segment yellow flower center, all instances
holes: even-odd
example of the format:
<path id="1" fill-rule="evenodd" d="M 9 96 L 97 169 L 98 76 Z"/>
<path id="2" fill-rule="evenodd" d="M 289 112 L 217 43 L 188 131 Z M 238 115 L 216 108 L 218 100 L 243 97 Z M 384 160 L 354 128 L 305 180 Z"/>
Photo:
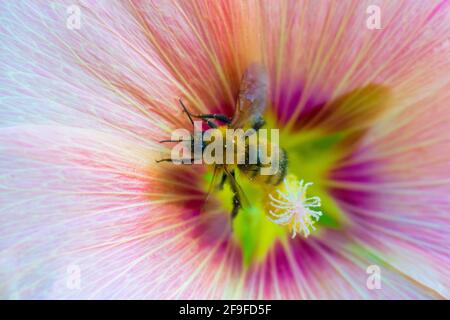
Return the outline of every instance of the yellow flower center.
<path id="1" fill-rule="evenodd" d="M 333 198 L 324 186 L 328 173 L 340 154 L 337 146 L 341 140 L 341 134 L 329 134 L 318 131 L 286 132 L 280 131 L 280 146 L 286 151 L 288 159 L 288 174 L 282 183 L 276 186 L 269 184 L 256 183 L 236 169 L 236 178 L 249 203 L 243 205 L 236 217 L 230 221 L 232 225 L 232 236 L 242 250 L 243 259 L 245 264 L 263 262 L 276 242 L 285 244 L 298 234 L 302 235 L 293 241 L 298 241 L 311 235 L 316 228 L 314 235 L 319 237 L 323 228 L 339 228 L 345 224 L 347 219 Z M 230 215 L 233 204 L 233 192 L 226 183 L 222 190 L 215 190 L 211 196 L 220 204 L 224 213 Z M 212 169 L 205 177 L 203 190 L 208 191 L 212 178 Z M 266 115 L 267 124 L 265 128 L 277 128 L 273 117 Z M 301 182 L 297 177 L 303 179 L 309 183 Z"/>

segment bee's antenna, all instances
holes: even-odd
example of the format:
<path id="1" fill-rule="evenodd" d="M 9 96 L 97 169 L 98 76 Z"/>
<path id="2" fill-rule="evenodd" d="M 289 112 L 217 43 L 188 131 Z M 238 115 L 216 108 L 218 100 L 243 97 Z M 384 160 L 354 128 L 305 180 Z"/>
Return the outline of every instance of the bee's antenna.
<path id="1" fill-rule="evenodd" d="M 181 99 L 180 97 L 179 101 L 184 111 L 187 115 L 188 116 L 191 123 L 194 128 L 194 123 L 190 113 L 188 111 Z"/>

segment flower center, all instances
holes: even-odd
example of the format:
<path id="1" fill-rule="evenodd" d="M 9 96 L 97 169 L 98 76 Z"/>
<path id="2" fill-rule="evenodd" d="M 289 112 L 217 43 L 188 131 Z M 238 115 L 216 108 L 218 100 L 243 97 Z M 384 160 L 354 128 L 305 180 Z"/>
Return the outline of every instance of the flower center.
<path id="1" fill-rule="evenodd" d="M 240 210 L 238 214 L 234 219 L 230 219 L 232 226 L 232 236 L 241 248 L 243 259 L 246 264 L 263 261 L 276 242 L 303 241 L 310 235 L 319 236 L 323 228 L 339 228 L 346 219 L 326 189 L 324 182 L 336 158 L 336 146 L 340 140 L 339 136 L 310 131 L 306 132 L 284 133 L 281 129 L 280 145 L 286 151 L 288 158 L 288 174 L 282 183 L 276 186 L 270 184 L 256 183 L 243 174 L 236 170 L 236 178 L 248 201 Z M 233 192 L 227 183 L 222 190 L 214 190 L 212 197 L 217 200 L 225 213 L 229 214 L 232 209 Z M 205 175 L 204 191 L 208 190 L 212 179 L 212 170 Z M 267 129 L 276 128 L 274 118 L 266 115 Z"/>

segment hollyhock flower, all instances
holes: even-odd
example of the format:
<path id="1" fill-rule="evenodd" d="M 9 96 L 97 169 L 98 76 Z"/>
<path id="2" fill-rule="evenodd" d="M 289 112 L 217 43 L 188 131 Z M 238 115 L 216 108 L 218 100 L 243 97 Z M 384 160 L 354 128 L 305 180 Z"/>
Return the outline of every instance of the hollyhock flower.
<path id="1" fill-rule="evenodd" d="M 0 235 L 0 293 L 3 298 L 259 298 L 276 299 L 449 298 L 450 180 L 450 112 L 449 1 L 238 1 L 19 1 L 0 3 Z M 170 151 L 170 146 L 157 143 L 178 128 L 191 128 L 177 101 L 181 98 L 192 113 L 234 113 L 242 75 L 252 62 L 264 66 L 269 78 L 266 127 L 280 129 L 280 144 L 288 155 L 288 174 L 297 180 L 270 187 L 253 183 L 237 172 L 237 179 L 249 202 L 232 221 L 230 215 L 232 194 L 229 187 L 212 192 L 205 203 L 212 174 L 211 166 L 155 163 Z M 298 197 L 279 199 L 290 192 Z M 287 220 L 273 223 L 280 214 Z M 321 212 L 318 221 L 313 212 Z"/>

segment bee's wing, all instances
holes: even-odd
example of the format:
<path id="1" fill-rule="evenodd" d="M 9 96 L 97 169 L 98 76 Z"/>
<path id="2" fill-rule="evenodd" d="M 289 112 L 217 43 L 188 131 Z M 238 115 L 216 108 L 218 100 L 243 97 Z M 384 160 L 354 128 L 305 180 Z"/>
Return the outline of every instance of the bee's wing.
<path id="1" fill-rule="evenodd" d="M 206 195 L 204 203 L 208 202 L 210 196 L 216 186 L 217 177 L 222 173 L 222 170 L 217 166 L 215 166 L 214 169 L 213 175 L 209 186 L 208 191 Z"/>
<path id="2" fill-rule="evenodd" d="M 234 116 L 232 120 L 231 127 L 236 128 L 242 128 L 248 125 L 252 126 L 262 115 L 266 108 L 267 104 L 268 76 L 263 66 L 255 63 L 249 66 L 244 73 L 242 77 L 238 99 Z"/>
<path id="3" fill-rule="evenodd" d="M 208 190 L 202 204 L 201 208 L 201 212 L 210 212 L 211 210 L 215 210 L 216 207 L 217 209 L 217 200 L 212 197 L 211 196 L 211 195 L 214 191 L 217 185 L 217 179 L 219 175 L 220 177 L 223 171 L 223 170 L 218 167 L 220 166 L 215 166 L 212 178 L 209 184 Z"/>

